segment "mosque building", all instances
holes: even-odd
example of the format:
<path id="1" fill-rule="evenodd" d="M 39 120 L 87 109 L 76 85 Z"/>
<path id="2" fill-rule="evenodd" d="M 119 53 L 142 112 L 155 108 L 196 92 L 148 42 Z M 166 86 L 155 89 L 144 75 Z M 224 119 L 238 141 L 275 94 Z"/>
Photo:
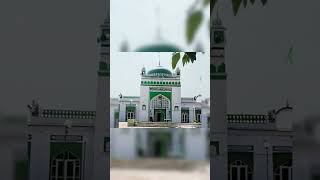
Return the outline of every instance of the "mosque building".
<path id="1" fill-rule="evenodd" d="M 148 122 L 156 124 L 156 122 L 168 123 L 169 122 L 178 124 L 197 123 L 202 124 L 202 127 L 207 127 L 207 124 L 210 112 L 209 111 L 209 104 L 204 101 L 198 101 L 198 97 L 202 96 L 200 94 L 190 98 L 181 97 L 181 89 L 183 85 L 181 82 L 181 73 L 179 68 L 176 69 L 175 74 L 168 69 L 161 66 L 159 61 L 159 65 L 155 68 L 147 71 L 145 67 L 142 68 L 141 73 L 140 96 L 125 96 L 120 94 L 118 99 L 113 97 L 111 100 L 111 112 L 110 110 L 111 127 L 118 127 L 118 122 L 128 122 L 128 120 L 137 120 L 141 122 Z"/>
<path id="2" fill-rule="evenodd" d="M 220 18 L 215 18 L 211 32 L 210 73 L 211 99 L 204 102 L 197 101 L 197 96 L 190 98 L 181 97 L 181 73 L 178 68 L 174 73 L 163 67 L 159 66 L 148 71 L 143 67 L 141 73 L 140 96 L 136 97 L 120 95 L 118 99 L 110 99 L 110 25 L 109 14 L 101 27 L 101 34 L 99 38 L 100 55 L 97 80 L 96 110 L 92 111 L 53 109 L 41 106 L 35 101 L 29 106 L 28 135 L 28 163 L 29 179 L 43 179 L 104 180 L 109 178 L 109 165 L 110 156 L 114 159 L 133 159 L 141 157 L 165 157 L 192 160 L 205 160 L 210 158 L 210 165 L 213 169 L 211 179 L 232 180 L 292 180 L 293 143 L 292 116 L 293 109 L 288 103 L 284 106 L 261 114 L 227 114 L 227 77 L 225 61 L 225 46 L 226 42 L 225 29 Z M 148 123 L 176 123 L 189 124 L 194 122 L 200 123 L 203 128 L 182 129 L 160 128 L 140 130 L 131 128 L 118 129 L 109 127 L 116 127 L 119 122 L 125 122 L 132 119 Z M 110 144 L 110 133 L 112 137 Z"/>

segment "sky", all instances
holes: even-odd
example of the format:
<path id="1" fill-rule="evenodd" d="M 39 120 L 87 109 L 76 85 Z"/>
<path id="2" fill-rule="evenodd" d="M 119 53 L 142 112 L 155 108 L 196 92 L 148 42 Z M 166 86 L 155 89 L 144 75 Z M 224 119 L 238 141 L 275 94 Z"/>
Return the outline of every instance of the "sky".
<path id="1" fill-rule="evenodd" d="M 204 19 L 197 33 L 194 41 L 191 45 L 187 45 L 185 33 L 186 33 L 186 22 L 188 15 L 188 11 L 196 1 L 192 0 L 117 0 L 111 0 L 111 25 L 112 23 L 111 32 L 111 48 L 115 51 L 119 51 L 121 44 L 126 41 L 128 42 L 130 51 L 134 51 L 141 46 L 153 44 L 157 39 L 159 29 L 163 40 L 164 41 L 175 45 L 186 51 L 195 51 L 197 44 L 201 44 L 205 51 L 208 51 L 210 46 L 208 41 L 209 35 L 208 29 L 210 16 L 210 9 L 208 5 L 203 12 L 204 14 Z M 200 6 L 195 6 L 199 9 L 200 9 Z"/>
<path id="2" fill-rule="evenodd" d="M 140 96 L 141 69 L 145 67 L 147 72 L 152 69 L 157 68 L 159 61 L 159 54 L 160 56 L 160 65 L 165 68 L 173 72 L 176 70 L 172 70 L 171 61 L 172 53 L 136 53 L 132 52 L 130 53 L 113 53 L 111 57 L 111 61 L 110 84 L 111 88 L 110 92 L 110 96 L 117 98 L 120 93 L 124 96 Z M 205 54 L 199 52 L 197 55 L 197 59 L 194 63 L 190 63 L 182 67 L 181 59 L 177 66 L 181 71 L 181 97 L 193 97 L 201 93 L 202 97 L 198 99 L 204 99 L 210 97 L 210 72 L 209 67 L 210 63 L 209 56 Z"/>
<path id="3" fill-rule="evenodd" d="M 99 50 L 96 40 L 99 30 L 99 25 L 103 22 L 106 12 L 106 4 L 105 0 L 88 1 L 84 0 L 52 0 L 2 0 L 0 4 L 0 50 L 0 112 L 8 114 L 17 113 L 26 114 L 26 106 L 33 98 L 37 98 L 43 106 L 51 108 L 63 108 L 85 110 L 95 109 L 96 79 L 96 72 L 99 55 Z M 319 70 L 320 28 L 318 17 L 320 17 L 320 2 L 316 1 L 284 0 L 280 1 L 269 0 L 266 6 L 262 7 L 259 0 L 253 7 L 250 3 L 246 9 L 241 8 L 237 16 L 233 15 L 230 1 L 222 0 L 220 4 L 220 15 L 227 30 L 226 62 L 228 74 L 228 113 L 264 113 L 268 110 L 285 104 L 286 97 L 294 107 L 300 119 L 305 115 L 318 114 L 320 85 L 318 85 Z M 294 63 L 290 66 L 285 63 L 291 40 L 294 45 Z M 154 32 L 144 31 L 144 35 L 152 40 L 154 36 Z M 180 1 L 170 1 L 173 7 L 179 7 Z M 115 16 L 125 16 L 130 9 L 119 13 Z M 136 28 L 140 23 L 146 23 L 138 19 L 132 29 Z M 111 36 L 111 43 L 115 40 Z M 119 34 L 124 32 L 119 29 Z"/>

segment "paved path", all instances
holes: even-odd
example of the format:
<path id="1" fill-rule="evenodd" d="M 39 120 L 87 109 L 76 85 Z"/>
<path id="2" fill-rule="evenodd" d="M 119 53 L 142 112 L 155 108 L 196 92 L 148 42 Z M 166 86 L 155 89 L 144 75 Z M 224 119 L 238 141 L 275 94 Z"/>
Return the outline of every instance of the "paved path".
<path id="1" fill-rule="evenodd" d="M 190 171 L 185 171 L 169 170 L 163 171 L 165 170 L 153 170 L 133 169 L 125 169 L 111 168 L 110 177 L 111 175 L 111 180 L 209 180 L 210 178 L 210 168 L 211 167 L 207 166 L 206 167 L 202 167 L 198 169 Z"/>

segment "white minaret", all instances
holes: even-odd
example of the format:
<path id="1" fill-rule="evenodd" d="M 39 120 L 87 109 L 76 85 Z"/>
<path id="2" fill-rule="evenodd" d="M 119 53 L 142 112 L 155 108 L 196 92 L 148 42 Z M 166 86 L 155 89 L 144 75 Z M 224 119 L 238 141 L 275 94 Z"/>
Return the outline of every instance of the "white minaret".
<path id="1" fill-rule="evenodd" d="M 94 147 L 93 176 L 92 180 L 104 180 L 109 179 L 109 150 L 104 147 L 106 144 L 108 148 L 109 146 L 110 134 L 109 130 L 110 126 L 110 90 L 109 86 L 110 82 L 110 8 L 110 0 L 107 0 L 107 16 L 104 22 L 101 26 L 101 30 L 100 35 L 98 38 L 98 42 L 100 46 L 100 55 L 97 81 L 96 112 L 96 117 L 94 125 Z"/>
<path id="2" fill-rule="evenodd" d="M 228 168 L 227 133 L 227 96 L 226 81 L 227 77 L 225 69 L 225 46 L 226 42 L 225 35 L 225 28 L 222 24 L 222 22 L 217 12 L 217 15 L 214 19 L 212 15 L 211 16 L 213 20 L 211 28 L 210 37 L 210 67 L 211 101 L 210 108 L 211 106 L 210 131 L 210 140 L 211 138 L 210 146 L 216 146 L 210 149 L 214 149 L 219 151 L 211 152 L 211 160 L 213 171 L 213 179 L 227 179 Z"/>

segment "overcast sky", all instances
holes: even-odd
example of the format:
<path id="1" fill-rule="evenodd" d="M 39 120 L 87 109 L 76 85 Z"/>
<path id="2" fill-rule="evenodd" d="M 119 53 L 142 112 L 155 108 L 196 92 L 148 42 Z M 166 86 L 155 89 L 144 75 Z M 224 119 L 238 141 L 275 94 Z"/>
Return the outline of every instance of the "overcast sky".
<path id="1" fill-rule="evenodd" d="M 95 109 L 96 79 L 96 70 L 98 59 L 98 48 L 96 41 L 100 23 L 103 22 L 106 12 L 106 0 L 89 1 L 85 0 L 31 0 L 27 1 L 17 0 L 2 0 L 0 4 L 0 46 L 1 50 L 0 57 L 0 111 L 6 113 L 26 113 L 26 103 L 31 102 L 32 98 L 39 98 L 42 105 L 54 108 L 89 109 Z M 227 47 L 226 51 L 228 78 L 228 112 L 263 113 L 272 108 L 278 107 L 285 103 L 286 97 L 293 103 L 299 115 L 312 114 L 318 113 L 320 88 L 318 84 L 320 75 L 319 69 L 320 29 L 318 18 L 320 14 L 320 1 L 281 0 L 269 0 L 267 6 L 263 8 L 258 0 L 255 6 L 250 5 L 245 9 L 241 8 L 237 17 L 233 16 L 230 1 L 222 1 L 220 12 L 221 16 L 227 28 Z M 285 64 L 285 59 L 290 45 L 290 41 L 294 41 L 294 64 L 290 66 Z M 155 35 L 146 31 L 146 35 L 152 39 Z M 172 5 L 178 7 L 175 1 L 171 1 Z M 143 22 L 137 19 L 136 26 Z M 123 16 L 129 12 L 123 11 Z M 123 28 L 118 31 L 123 33 Z"/>
<path id="2" fill-rule="evenodd" d="M 146 72 L 157 67 L 159 62 L 159 53 L 113 53 L 111 57 L 111 77 L 110 81 L 111 87 L 111 92 L 110 90 L 111 97 L 115 97 L 117 98 L 120 93 L 125 96 L 140 96 L 140 86 L 141 78 L 140 74 L 143 66 L 146 68 Z M 193 97 L 199 94 L 203 96 L 199 99 L 202 99 L 210 97 L 210 72 L 209 67 L 210 63 L 208 55 L 201 53 L 197 53 L 197 60 L 193 63 L 188 64 L 182 67 L 181 59 L 178 65 L 181 71 L 181 97 Z M 172 53 L 160 53 L 160 65 L 172 71 L 171 62 Z"/>
<path id="3" fill-rule="evenodd" d="M 125 41 L 127 41 L 129 45 L 130 51 L 134 51 L 138 48 L 143 46 L 153 44 L 157 39 L 159 30 L 163 41 L 179 47 L 185 51 L 195 51 L 197 44 L 201 44 L 205 51 L 209 51 L 209 43 L 207 40 L 209 37 L 209 33 L 208 28 L 210 16 L 210 9 L 208 5 L 203 12 L 203 21 L 200 28 L 196 34 L 194 42 L 190 45 L 187 45 L 186 40 L 186 20 L 188 16 L 188 11 L 196 1 L 194 0 L 111 0 L 111 4 L 112 8 L 111 12 L 112 20 L 111 37 L 112 49 L 115 51 L 119 51 L 120 45 Z M 200 9 L 201 6 L 196 6 L 196 9 Z"/>

